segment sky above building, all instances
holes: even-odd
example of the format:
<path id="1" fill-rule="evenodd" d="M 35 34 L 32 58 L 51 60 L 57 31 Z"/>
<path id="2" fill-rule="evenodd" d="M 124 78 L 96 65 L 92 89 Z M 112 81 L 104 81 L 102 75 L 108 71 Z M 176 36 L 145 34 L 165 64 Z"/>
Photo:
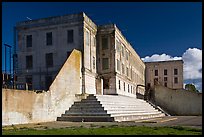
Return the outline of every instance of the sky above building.
<path id="1" fill-rule="evenodd" d="M 5 43 L 12 46 L 14 45 L 14 37 L 13 28 L 17 22 L 37 19 L 55 16 L 84 12 L 98 25 L 113 23 L 115 23 L 126 38 L 131 44 L 143 61 L 153 61 L 175 59 L 184 59 L 184 83 L 190 83 L 194 82 L 197 87 L 201 90 L 202 84 L 202 2 L 3 2 L 2 5 L 2 70 L 5 71 L 5 51 L 4 45 Z M 9 48 L 7 48 L 6 56 L 7 60 L 7 72 L 9 68 Z"/>

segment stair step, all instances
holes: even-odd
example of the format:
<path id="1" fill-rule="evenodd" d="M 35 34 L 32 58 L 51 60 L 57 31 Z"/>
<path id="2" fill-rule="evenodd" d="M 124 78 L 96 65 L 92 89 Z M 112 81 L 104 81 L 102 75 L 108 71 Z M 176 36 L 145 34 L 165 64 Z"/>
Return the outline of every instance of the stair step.
<path id="1" fill-rule="evenodd" d="M 146 119 L 151 118 L 162 117 L 166 116 L 162 113 L 160 114 L 156 114 L 142 115 L 129 115 L 123 116 L 125 115 L 121 116 L 114 116 L 114 121 L 119 121 L 117 122 L 124 121 L 132 121 L 140 119 Z"/>
<path id="2" fill-rule="evenodd" d="M 98 121 L 102 122 L 113 121 L 128 121 L 146 118 L 159 117 L 165 116 L 165 114 L 160 111 L 156 109 L 147 102 L 143 100 L 140 99 L 123 96 L 117 95 L 90 95 L 85 99 L 80 100 L 82 101 L 74 102 L 74 104 L 69 108 L 70 109 L 65 111 L 65 114 L 62 114 L 61 117 L 57 117 L 58 122 L 59 121 L 73 121 L 77 122 L 85 121 L 89 122 L 93 121 L 97 122 Z"/>
<path id="3" fill-rule="evenodd" d="M 67 116 L 65 117 L 57 117 L 57 121 L 64 121 L 79 122 L 83 122 L 81 121 L 86 122 L 110 122 L 114 121 L 114 118 L 113 118 L 109 116 Z"/>
<path id="4" fill-rule="evenodd" d="M 104 113 L 79 113 L 81 112 L 75 113 L 70 113 L 72 112 L 60 115 L 63 117 L 70 116 L 110 116 L 110 114 Z"/>

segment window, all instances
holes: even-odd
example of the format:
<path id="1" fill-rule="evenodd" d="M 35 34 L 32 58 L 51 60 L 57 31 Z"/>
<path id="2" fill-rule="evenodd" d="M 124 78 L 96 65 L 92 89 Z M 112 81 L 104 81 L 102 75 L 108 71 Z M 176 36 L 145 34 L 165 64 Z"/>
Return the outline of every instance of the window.
<path id="1" fill-rule="evenodd" d="M 74 41 L 74 31 L 72 30 L 67 30 L 67 42 L 69 43 L 73 43 Z"/>
<path id="2" fill-rule="evenodd" d="M 164 77 L 164 81 L 167 81 L 167 77 Z"/>
<path id="3" fill-rule="evenodd" d="M 127 50 L 126 52 L 126 60 L 128 60 L 128 59 L 129 54 Z"/>
<path id="4" fill-rule="evenodd" d="M 174 75 L 178 75 L 178 69 L 174 69 Z"/>
<path id="5" fill-rule="evenodd" d="M 127 66 L 126 68 L 127 76 L 129 76 L 129 71 Z"/>
<path id="6" fill-rule="evenodd" d="M 117 52 L 120 52 L 120 47 L 121 49 L 119 41 L 117 39 L 116 42 L 116 48 Z"/>
<path id="7" fill-rule="evenodd" d="M 124 92 L 125 90 L 125 81 L 124 83 Z"/>
<path id="8" fill-rule="evenodd" d="M 117 70 L 120 71 L 120 62 L 117 58 Z"/>
<path id="9" fill-rule="evenodd" d="M 131 87 L 131 94 L 132 92 L 132 85 Z"/>
<path id="10" fill-rule="evenodd" d="M 158 84 L 158 78 L 154 78 L 154 85 Z"/>
<path id="11" fill-rule="evenodd" d="M 103 58 L 102 61 L 102 68 L 103 70 L 108 69 L 109 69 L 109 62 L 108 58 Z"/>
<path id="12" fill-rule="evenodd" d="M 128 93 L 129 91 L 129 83 L 128 85 Z"/>
<path id="13" fill-rule="evenodd" d="M 166 83 L 165 81 L 164 86 L 167 87 L 167 82 Z"/>
<path id="14" fill-rule="evenodd" d="M 102 37 L 102 50 L 108 49 L 108 38 L 106 37 Z"/>
<path id="15" fill-rule="evenodd" d="M 155 76 L 158 76 L 158 70 L 155 70 Z"/>
<path id="16" fill-rule="evenodd" d="M 124 58 L 124 47 L 122 45 L 122 55 Z"/>
<path id="17" fill-rule="evenodd" d="M 32 35 L 27 35 L 26 40 L 26 47 L 32 47 Z"/>
<path id="18" fill-rule="evenodd" d="M 123 75 L 125 72 L 124 68 L 124 64 L 122 64 L 122 71 Z"/>
<path id="19" fill-rule="evenodd" d="M 97 38 L 93 37 L 94 41 L 94 46 L 96 46 L 96 39 Z"/>
<path id="20" fill-rule="evenodd" d="M 51 86 L 53 79 L 52 81 L 52 76 L 46 76 L 45 79 L 45 84 L 46 90 L 49 90 L 50 84 Z"/>
<path id="21" fill-rule="evenodd" d="M 95 69 L 95 57 L 93 55 L 93 69 Z"/>
<path id="22" fill-rule="evenodd" d="M 69 57 L 72 51 L 67 51 L 67 59 Z"/>
<path id="23" fill-rule="evenodd" d="M 48 32 L 47 34 L 46 32 L 46 44 L 48 45 L 52 45 L 52 32 Z"/>
<path id="24" fill-rule="evenodd" d="M 164 69 L 164 75 L 167 75 L 167 69 Z"/>
<path id="25" fill-rule="evenodd" d="M 46 67 L 53 67 L 53 53 L 47 53 L 46 56 Z"/>
<path id="26" fill-rule="evenodd" d="M 120 79 L 119 81 L 119 90 L 120 88 Z"/>
<path id="27" fill-rule="evenodd" d="M 86 40 L 85 38 L 86 46 L 88 46 L 90 45 L 90 36 L 88 31 L 86 31 L 86 38 L 85 36 Z"/>
<path id="28" fill-rule="evenodd" d="M 174 83 L 177 84 L 178 82 L 178 78 L 176 76 L 174 79 Z"/>
<path id="29" fill-rule="evenodd" d="M 30 56 L 26 56 L 26 69 L 32 69 L 33 65 L 33 59 L 32 55 L 28 55 Z"/>
<path id="30" fill-rule="evenodd" d="M 26 75 L 26 83 L 28 87 L 28 90 L 31 90 L 32 88 L 32 75 L 28 75 L 27 77 Z"/>

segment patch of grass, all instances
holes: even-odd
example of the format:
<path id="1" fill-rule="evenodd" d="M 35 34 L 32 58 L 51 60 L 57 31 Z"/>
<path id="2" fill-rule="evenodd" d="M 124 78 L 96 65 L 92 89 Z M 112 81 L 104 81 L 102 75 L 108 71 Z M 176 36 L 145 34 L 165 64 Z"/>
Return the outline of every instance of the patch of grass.
<path id="1" fill-rule="evenodd" d="M 89 128 L 85 128 L 77 127 L 73 128 L 53 129 L 49 129 L 43 130 L 45 129 L 39 130 L 33 129 L 27 128 L 29 129 L 19 129 L 13 130 L 15 129 L 9 130 L 3 130 L 2 134 L 5 135 L 202 135 L 202 129 L 196 129 L 184 127 L 156 127 L 136 126 L 130 126 L 124 127 L 126 126 L 120 127 L 112 126 L 114 127 L 109 127 Z"/>

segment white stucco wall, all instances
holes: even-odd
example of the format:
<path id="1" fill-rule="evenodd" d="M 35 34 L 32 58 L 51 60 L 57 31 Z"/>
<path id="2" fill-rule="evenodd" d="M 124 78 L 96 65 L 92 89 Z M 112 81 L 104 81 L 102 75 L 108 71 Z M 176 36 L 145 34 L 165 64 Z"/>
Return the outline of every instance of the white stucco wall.
<path id="1" fill-rule="evenodd" d="M 37 93 L 33 91 L 17 90 L 7 89 L 3 89 L 2 94 L 2 125 L 20 124 L 27 123 L 33 123 L 50 121 L 54 121 L 72 105 L 76 100 L 81 100 L 74 95 L 82 93 L 80 88 L 81 82 L 81 52 L 73 49 L 73 51 L 57 75 L 55 79 L 51 85 L 49 91 L 41 93 Z"/>

